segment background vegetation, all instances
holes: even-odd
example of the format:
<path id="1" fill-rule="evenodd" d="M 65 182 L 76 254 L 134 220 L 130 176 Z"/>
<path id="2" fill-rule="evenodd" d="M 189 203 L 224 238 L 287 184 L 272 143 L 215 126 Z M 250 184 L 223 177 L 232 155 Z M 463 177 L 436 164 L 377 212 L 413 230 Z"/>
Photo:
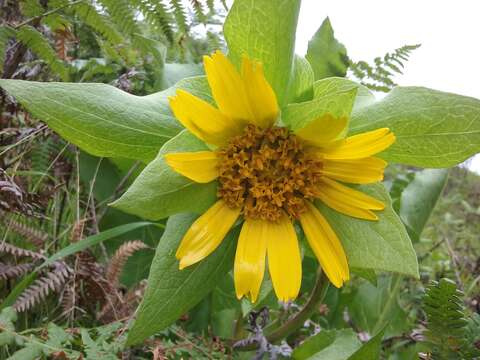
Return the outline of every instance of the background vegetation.
<path id="1" fill-rule="evenodd" d="M 267 285 L 255 307 L 246 301 L 238 302 L 234 295 L 232 279 L 229 273 L 211 294 L 172 326 L 135 348 L 124 348 L 128 323 L 141 299 L 153 253 L 163 231 L 162 226 L 128 225 L 129 233 L 119 234 L 107 230 L 123 224 L 136 224 L 141 220 L 106 206 L 126 189 L 143 167 L 142 163 L 120 158 L 96 158 L 64 141 L 41 122 L 29 115 L 15 100 L 0 92 L 0 300 L 0 359 L 23 359 L 85 359 L 276 358 L 292 356 L 296 359 L 473 359 L 480 355 L 480 244 L 480 177 L 463 168 L 454 168 L 450 172 L 390 166 L 386 182 L 395 205 L 413 240 L 420 261 L 421 281 L 400 276 L 357 271 L 353 280 L 343 289 L 328 288 L 324 304 L 317 308 L 299 330 L 280 343 L 273 343 L 269 337 L 269 327 L 288 318 L 308 301 L 307 296 L 314 284 L 317 263 L 306 257 L 302 294 L 296 303 L 278 304 Z M 210 0 L 79 0 L 0 0 L 0 70 L 2 78 L 48 81 L 98 82 L 108 83 L 133 94 L 142 95 L 165 89 L 184 77 L 202 73 L 201 56 L 224 47 L 221 26 L 227 10 L 225 2 Z M 388 91 L 394 86 L 393 73 L 400 73 L 411 51 L 419 46 L 406 46 L 368 62 L 349 59 L 345 48 L 339 42 L 336 50 L 338 66 L 330 75 L 350 77 L 377 91 Z M 67 246 L 87 237 L 96 245 L 57 259 L 35 272 L 38 265 Z M 334 35 L 327 19 L 321 34 Z M 366 343 L 362 351 L 356 351 L 361 343 Z"/>

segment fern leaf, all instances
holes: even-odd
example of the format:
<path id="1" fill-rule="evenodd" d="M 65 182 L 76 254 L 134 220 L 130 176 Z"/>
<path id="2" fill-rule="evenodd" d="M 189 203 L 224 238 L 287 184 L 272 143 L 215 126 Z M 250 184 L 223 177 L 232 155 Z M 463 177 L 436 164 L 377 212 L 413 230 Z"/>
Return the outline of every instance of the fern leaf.
<path id="1" fill-rule="evenodd" d="M 182 0 L 170 0 L 171 5 L 171 9 L 174 15 L 175 19 L 178 29 L 181 33 L 186 33 L 188 32 L 188 28 L 187 21 L 185 13 L 185 9 L 181 1 Z"/>
<path id="2" fill-rule="evenodd" d="M 201 4 L 200 0 L 190 0 L 191 3 L 196 17 L 198 21 L 204 24 L 206 24 L 207 20 L 207 18 L 204 12 L 202 2 Z"/>
<path id="3" fill-rule="evenodd" d="M 38 248 L 44 247 L 43 246 L 48 237 L 48 234 L 42 231 L 15 220 L 11 218 L 6 219 L 2 217 L 2 220 L 9 229 L 14 232 L 20 235 Z"/>
<path id="4" fill-rule="evenodd" d="M 15 37 L 16 33 L 16 32 L 13 28 L 6 26 L 0 26 L 0 72 L 3 67 L 5 59 L 7 47 L 10 40 L 11 39 Z"/>
<path id="5" fill-rule="evenodd" d="M 459 350 L 463 348 L 466 329 L 468 323 L 464 316 L 464 309 L 462 301 L 463 294 L 457 289 L 456 285 L 453 281 L 444 278 L 437 282 L 433 282 L 427 289 L 424 301 L 424 310 L 427 316 L 427 331 L 424 333 L 432 349 L 432 354 L 434 359 L 460 359 L 459 354 Z"/>
<path id="6" fill-rule="evenodd" d="M 1 264 L 0 262 L 0 278 L 4 280 L 17 278 L 21 277 L 32 270 L 35 266 L 35 264 L 33 263 L 17 264 L 19 265 Z"/>
<path id="7" fill-rule="evenodd" d="M 121 273 L 129 257 L 133 255 L 136 251 L 148 248 L 146 244 L 139 240 L 129 241 L 121 245 L 117 250 L 111 259 L 107 268 L 106 275 L 105 277 L 110 284 L 118 284 Z"/>
<path id="8" fill-rule="evenodd" d="M 74 13 L 88 26 L 98 33 L 104 38 L 111 43 L 117 45 L 125 42 L 124 37 L 120 33 L 114 26 L 107 17 L 97 12 L 97 9 L 93 6 L 87 3 L 81 3 L 73 8 Z"/>
<path id="9" fill-rule="evenodd" d="M 131 4 L 141 12 L 144 16 L 147 22 L 151 25 L 158 30 L 160 30 L 167 40 L 171 43 L 173 43 L 174 33 L 171 25 L 172 21 L 171 13 L 167 9 L 165 5 L 159 0 L 130 0 Z"/>
<path id="10" fill-rule="evenodd" d="M 45 260 L 46 258 L 45 256 L 39 253 L 21 248 L 15 246 L 4 242 L 0 244 L 0 253 L 10 254 L 11 255 L 21 257 L 28 257 L 37 260 Z"/>
<path id="11" fill-rule="evenodd" d="M 58 59 L 54 49 L 50 45 L 47 39 L 41 33 L 31 26 L 22 26 L 17 33 L 17 39 L 21 41 L 26 46 L 33 51 L 36 55 L 47 63 L 53 72 L 57 73 L 64 81 L 67 81 L 69 76 L 69 70 L 65 63 Z"/>
<path id="12" fill-rule="evenodd" d="M 25 0 L 21 1 L 21 11 L 23 15 L 29 18 L 37 17 L 38 16 L 42 15 L 45 11 L 45 10 L 42 6 L 38 0 Z"/>
<path id="13" fill-rule="evenodd" d="M 215 12 L 215 1 L 213 0 L 207 0 L 207 6 L 211 14 L 214 14 Z"/>
<path id="14" fill-rule="evenodd" d="M 133 10 L 128 0 L 99 0 L 99 2 L 106 10 L 110 16 L 112 21 L 120 30 L 124 35 L 128 35 L 141 32 L 138 24 L 135 19 L 135 15 Z"/>
<path id="15" fill-rule="evenodd" d="M 55 268 L 44 276 L 34 281 L 34 283 L 24 290 L 13 306 L 14 309 L 18 312 L 23 312 L 32 308 L 46 298 L 49 294 L 60 291 L 71 273 L 71 271 L 62 261 L 54 263 Z"/>

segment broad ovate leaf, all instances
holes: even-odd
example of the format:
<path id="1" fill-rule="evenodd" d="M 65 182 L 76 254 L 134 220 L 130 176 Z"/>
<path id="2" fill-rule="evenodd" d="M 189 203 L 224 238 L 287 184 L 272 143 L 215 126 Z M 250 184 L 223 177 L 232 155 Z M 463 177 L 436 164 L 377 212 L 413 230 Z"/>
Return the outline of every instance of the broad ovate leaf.
<path id="1" fill-rule="evenodd" d="M 313 69 L 315 77 L 315 80 L 317 80 L 329 77 L 345 77 L 348 66 L 348 61 L 347 52 L 345 46 L 336 40 L 329 18 L 327 17 L 309 42 L 306 58 L 310 63 Z"/>
<path id="2" fill-rule="evenodd" d="M 169 218 L 165 231 L 161 239 L 151 266 L 146 292 L 137 314 L 136 319 L 129 333 L 127 343 L 131 345 L 139 343 L 148 337 L 166 328 L 194 306 L 216 287 L 219 282 L 232 267 L 238 232 L 234 228 L 226 237 L 218 248 L 210 255 L 202 261 L 183 270 L 178 269 L 179 262 L 175 257 L 175 253 L 183 236 L 194 221 L 197 216 L 190 214 L 179 214 Z"/>
<path id="3" fill-rule="evenodd" d="M 396 137 L 396 142 L 380 155 L 387 161 L 422 167 L 435 168 L 450 167 L 460 163 L 480 151 L 480 100 L 474 98 L 418 87 L 399 87 L 392 90 L 387 96 L 380 100 L 354 110 L 350 124 L 352 134 L 360 133 L 371 130 L 386 127 L 390 128 Z"/>
<path id="4" fill-rule="evenodd" d="M 417 257 L 406 229 L 392 207 L 390 197 L 382 184 L 375 184 L 366 186 L 358 186 L 359 190 L 383 202 L 386 206 L 384 210 L 376 212 L 379 218 L 378 222 L 358 219 L 338 213 L 319 202 L 316 203 L 335 231 L 343 244 L 350 267 L 394 272 L 419 277 Z"/>
<path id="5" fill-rule="evenodd" d="M 224 24 L 224 32 L 229 51 L 229 57 L 239 68 L 244 55 L 263 63 L 266 78 L 276 93 L 279 104 L 283 105 L 287 99 L 289 86 L 292 74 L 294 59 L 295 36 L 300 4 L 300 0 L 271 0 L 267 1 L 235 0 Z"/>
<path id="6" fill-rule="evenodd" d="M 13 96 L 33 115 L 46 123 L 51 128 L 67 140 L 77 145 L 84 150 L 96 156 L 113 157 L 122 157 L 147 161 L 153 159 L 162 145 L 168 140 L 179 132 L 182 128 L 172 115 L 169 108 L 166 91 L 143 97 L 131 95 L 116 88 L 105 84 L 70 83 L 47 83 L 12 80 L 0 80 L 0 86 Z"/>
<path id="7" fill-rule="evenodd" d="M 130 187 L 112 206 L 128 213 L 147 219 L 158 220 L 180 212 L 188 212 L 201 213 L 210 207 L 215 202 L 217 185 L 215 181 L 207 184 L 200 184 L 177 173 L 165 162 L 164 155 L 169 153 L 202 151 L 208 149 L 206 145 L 186 130 L 183 131 L 164 145 L 154 160 L 150 162 Z"/>

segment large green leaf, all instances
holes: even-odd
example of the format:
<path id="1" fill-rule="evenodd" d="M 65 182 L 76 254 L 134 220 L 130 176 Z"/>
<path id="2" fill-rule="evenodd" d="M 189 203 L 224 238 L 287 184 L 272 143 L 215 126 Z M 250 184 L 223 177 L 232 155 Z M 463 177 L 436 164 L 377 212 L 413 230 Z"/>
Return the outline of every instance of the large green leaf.
<path id="1" fill-rule="evenodd" d="M 385 210 L 378 212 L 379 221 L 370 221 L 353 218 L 339 213 L 318 202 L 316 203 L 328 220 L 339 237 L 344 247 L 351 267 L 390 271 L 419 277 L 417 258 L 409 237 L 404 226 L 394 211 L 391 205 L 391 200 L 382 183 L 373 185 L 359 187 L 360 190 L 384 202 L 386 206 Z"/>
<path id="2" fill-rule="evenodd" d="M 382 127 L 388 127 L 393 131 L 397 138 L 396 142 L 380 155 L 386 160 L 415 166 L 436 168 L 454 166 L 480 151 L 480 100 L 472 98 L 419 87 L 400 87 L 392 90 L 385 98 L 353 111 L 351 122 L 351 132 L 355 134 Z"/>
<path id="3" fill-rule="evenodd" d="M 134 96 L 108 85 L 102 84 L 47 83 L 10 80 L 0 80 L 0 85 L 20 102 L 28 111 L 46 123 L 63 137 L 93 155 L 111 157 L 116 156 L 144 160 L 150 160 L 155 156 L 162 145 L 181 130 L 181 125 L 172 117 L 166 96 L 163 92 L 143 97 Z"/>
<path id="4" fill-rule="evenodd" d="M 347 360 L 377 360 L 381 358 L 382 341 L 384 333 L 383 329 L 376 335 L 372 338 L 359 349 L 351 356 Z"/>
<path id="5" fill-rule="evenodd" d="M 313 99 L 313 90 L 314 76 L 313 71 L 308 61 L 303 57 L 295 55 L 294 62 L 294 70 L 290 88 L 289 89 L 289 94 L 287 103 L 307 101 Z"/>
<path id="6" fill-rule="evenodd" d="M 205 144 L 185 130 L 164 145 L 158 155 L 142 172 L 123 196 L 112 204 L 115 208 L 147 219 L 158 220 L 180 212 L 190 212 L 201 213 L 213 204 L 216 198 L 217 182 L 213 182 L 206 184 L 197 183 L 173 171 L 164 159 L 164 155 L 168 153 L 208 150 Z"/>
<path id="7" fill-rule="evenodd" d="M 168 221 L 164 234 L 161 239 L 152 264 L 146 292 L 137 314 L 137 318 L 130 331 L 127 343 L 131 345 L 141 342 L 146 338 L 167 327 L 195 305 L 212 290 L 232 267 L 238 231 L 233 229 L 214 252 L 202 261 L 183 270 L 178 270 L 178 261 L 174 255 L 179 244 L 184 235 L 195 219 L 195 215 L 187 214 L 180 214 L 171 217 Z"/>
<path id="8" fill-rule="evenodd" d="M 240 66 L 242 56 L 247 55 L 251 58 L 261 61 L 264 65 L 265 73 L 267 79 L 273 88 L 277 96 L 279 104 L 283 105 L 287 99 L 288 88 L 291 80 L 294 58 L 295 36 L 300 4 L 300 0 L 236 0 L 233 5 L 225 22 L 224 31 L 229 50 L 229 56 L 237 66 Z"/>
<path id="9" fill-rule="evenodd" d="M 313 69 L 315 76 L 315 80 L 317 80 L 329 77 L 345 77 L 348 66 L 348 60 L 346 48 L 335 39 L 333 30 L 329 18 L 327 17 L 309 42 L 306 58 L 310 63 Z"/>
<path id="10" fill-rule="evenodd" d="M 312 360 L 316 359 L 321 360 L 345 360 L 350 356 L 355 353 L 356 350 L 360 348 L 361 344 L 356 334 L 350 329 L 345 329 L 341 330 L 323 330 L 308 339 L 295 349 L 292 355 L 293 359 L 298 360 Z"/>
<path id="11" fill-rule="evenodd" d="M 400 216 L 409 231 L 410 234 L 414 240 L 418 240 L 424 227 L 428 220 L 446 183 L 448 175 L 448 170 L 444 169 L 427 169 L 415 173 L 414 178 L 403 191 L 400 198 Z"/>
<path id="12" fill-rule="evenodd" d="M 375 97 L 371 91 L 366 87 L 353 81 L 344 78 L 336 77 L 332 77 L 316 81 L 313 85 L 314 95 L 315 99 L 340 93 L 357 89 L 357 92 L 354 105 L 353 110 L 357 110 L 375 101 Z"/>

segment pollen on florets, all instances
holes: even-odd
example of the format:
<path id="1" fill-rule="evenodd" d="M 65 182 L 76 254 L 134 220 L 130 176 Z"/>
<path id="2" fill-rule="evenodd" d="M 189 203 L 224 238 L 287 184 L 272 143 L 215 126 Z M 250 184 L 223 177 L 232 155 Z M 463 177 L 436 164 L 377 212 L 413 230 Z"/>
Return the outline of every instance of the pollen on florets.
<path id="1" fill-rule="evenodd" d="M 243 134 L 232 138 L 227 145 L 217 150 L 220 158 L 218 196 L 224 200 L 229 207 L 234 208 L 243 207 L 243 213 L 246 218 L 276 221 L 286 213 L 292 218 L 296 218 L 307 209 L 305 201 L 314 197 L 319 179 L 322 165 L 321 161 L 308 153 L 300 139 L 286 128 L 276 127 L 262 129 L 253 125 L 248 125 L 245 129 Z"/>

